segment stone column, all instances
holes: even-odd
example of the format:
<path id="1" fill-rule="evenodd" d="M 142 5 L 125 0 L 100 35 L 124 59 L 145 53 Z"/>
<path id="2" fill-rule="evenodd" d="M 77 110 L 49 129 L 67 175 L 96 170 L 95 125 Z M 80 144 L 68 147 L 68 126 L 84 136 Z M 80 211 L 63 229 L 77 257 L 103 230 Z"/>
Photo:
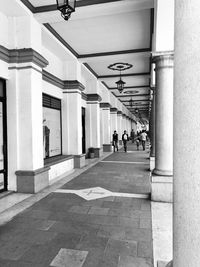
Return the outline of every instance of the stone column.
<path id="1" fill-rule="evenodd" d="M 112 135 L 115 130 L 117 131 L 117 110 L 118 112 L 117 108 L 110 108 L 111 125 L 111 138 L 112 140 Z"/>
<path id="2" fill-rule="evenodd" d="M 124 114 L 122 114 L 122 135 L 124 132 L 125 129 L 126 131 L 126 115 Z"/>
<path id="3" fill-rule="evenodd" d="M 100 157 L 101 155 L 100 138 L 100 105 L 101 97 L 97 94 L 87 94 L 87 99 L 86 118 L 86 139 L 87 147 L 93 147 L 95 151 L 95 157 Z"/>
<path id="4" fill-rule="evenodd" d="M 152 100 L 150 119 L 150 129 L 151 135 L 150 139 L 151 143 L 150 160 L 150 170 L 153 170 L 155 167 L 155 88 L 156 87 L 152 88 L 153 93 L 152 96 Z"/>
<path id="5" fill-rule="evenodd" d="M 63 92 L 62 115 L 62 128 L 63 134 L 62 132 L 63 141 L 62 139 L 63 150 L 63 154 L 70 154 L 74 155 L 74 168 L 80 168 L 85 165 L 85 156 L 82 152 L 82 109 L 81 105 L 82 97 L 81 93 L 85 88 L 81 83 L 76 80 L 70 81 L 65 81 Z"/>
<path id="6" fill-rule="evenodd" d="M 200 112 L 200 95 L 199 84 L 200 62 L 199 46 L 200 42 L 199 28 L 200 22 L 200 2 L 196 0 L 189 1 L 185 0 L 177 0 L 175 8 L 175 78 L 174 101 L 174 214 L 173 225 L 174 231 L 173 254 L 173 266 L 178 267 L 195 267 L 199 266 L 200 258 L 200 207 L 199 209 L 200 198 L 200 140 L 199 136 L 200 130 L 199 116 Z"/>
<path id="7" fill-rule="evenodd" d="M 117 128 L 118 135 L 119 145 L 122 145 L 122 111 L 117 111 L 117 122 L 118 130 Z"/>
<path id="8" fill-rule="evenodd" d="M 112 150 L 111 139 L 111 129 L 110 120 L 111 122 L 110 115 L 110 104 L 108 103 L 100 103 L 100 106 L 102 114 L 102 125 L 103 143 L 103 151 L 106 152 L 111 152 Z"/>
<path id="9" fill-rule="evenodd" d="M 155 105 L 156 123 L 155 130 L 156 128 L 155 159 L 155 168 L 152 175 L 152 200 L 157 201 L 161 201 L 172 202 L 172 186 L 173 164 L 173 54 L 169 52 L 164 52 L 161 54 L 158 53 L 154 55 L 154 61 L 156 64 L 156 100 Z"/>

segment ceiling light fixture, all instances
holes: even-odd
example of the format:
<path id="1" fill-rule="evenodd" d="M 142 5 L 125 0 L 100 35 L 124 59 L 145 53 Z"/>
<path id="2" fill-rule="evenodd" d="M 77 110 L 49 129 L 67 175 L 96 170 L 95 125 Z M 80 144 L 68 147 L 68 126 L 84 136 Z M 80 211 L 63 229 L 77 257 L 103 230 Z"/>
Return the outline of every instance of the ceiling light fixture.
<path id="1" fill-rule="evenodd" d="M 109 69 L 114 70 L 120 71 L 120 77 L 119 81 L 115 82 L 117 84 L 117 88 L 119 91 L 119 93 L 122 93 L 124 88 L 125 83 L 126 84 L 121 78 L 121 71 L 123 71 L 132 68 L 130 67 L 134 66 L 128 63 L 115 63 L 113 64 L 108 66 Z"/>
<path id="2" fill-rule="evenodd" d="M 131 99 L 129 101 L 130 106 L 132 107 L 134 102 L 131 96 Z"/>
<path id="3" fill-rule="evenodd" d="M 57 9 L 61 12 L 61 16 L 65 19 L 63 20 L 68 20 L 70 18 L 71 14 L 71 13 L 75 12 L 75 10 L 76 0 L 56 0 L 57 2 Z"/>

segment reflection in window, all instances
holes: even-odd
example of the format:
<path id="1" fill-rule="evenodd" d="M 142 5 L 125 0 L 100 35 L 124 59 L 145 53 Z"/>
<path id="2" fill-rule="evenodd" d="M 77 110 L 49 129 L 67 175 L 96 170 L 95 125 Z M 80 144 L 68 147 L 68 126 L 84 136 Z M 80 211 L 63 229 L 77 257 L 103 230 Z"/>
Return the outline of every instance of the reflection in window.
<path id="1" fill-rule="evenodd" d="M 61 147 L 61 100 L 58 99 L 45 94 L 43 94 L 43 157 L 46 158 L 52 157 L 58 155 L 62 154 Z"/>

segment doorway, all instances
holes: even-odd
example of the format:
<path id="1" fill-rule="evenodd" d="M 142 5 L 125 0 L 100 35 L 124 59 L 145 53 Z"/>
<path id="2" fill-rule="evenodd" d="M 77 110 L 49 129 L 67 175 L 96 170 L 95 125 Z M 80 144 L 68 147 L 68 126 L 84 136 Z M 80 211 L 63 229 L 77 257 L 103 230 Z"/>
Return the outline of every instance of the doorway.
<path id="1" fill-rule="evenodd" d="M 85 132 L 85 109 L 86 108 L 82 107 L 82 154 L 85 154 L 86 152 L 86 147 Z"/>
<path id="2" fill-rule="evenodd" d="M 6 81 L 2 79 L 0 79 L 0 192 L 8 190 L 7 189 L 7 183 L 8 185 L 7 178 L 7 131 L 6 112 Z"/>

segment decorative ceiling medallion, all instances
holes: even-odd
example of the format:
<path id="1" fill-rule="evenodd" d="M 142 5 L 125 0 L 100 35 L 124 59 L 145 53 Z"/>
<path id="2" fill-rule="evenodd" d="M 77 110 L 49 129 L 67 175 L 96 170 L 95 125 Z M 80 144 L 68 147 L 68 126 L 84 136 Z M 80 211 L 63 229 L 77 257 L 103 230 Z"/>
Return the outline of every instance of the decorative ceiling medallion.
<path id="1" fill-rule="evenodd" d="M 130 89 L 129 91 L 125 91 L 124 94 L 135 94 L 139 93 L 139 91 L 133 90 L 131 91 Z"/>
<path id="2" fill-rule="evenodd" d="M 123 71 L 129 69 L 133 67 L 133 65 L 128 63 L 123 63 L 119 62 L 121 63 L 115 63 L 108 66 L 108 68 L 112 70 Z"/>
<path id="3" fill-rule="evenodd" d="M 127 83 L 125 82 L 121 79 L 121 71 L 124 71 L 129 69 L 134 65 L 127 63 L 115 63 L 108 66 L 108 68 L 112 70 L 116 70 L 120 72 L 120 79 L 116 82 L 118 91 L 120 92 L 118 93 L 122 93 L 124 88 L 124 85 Z"/>

